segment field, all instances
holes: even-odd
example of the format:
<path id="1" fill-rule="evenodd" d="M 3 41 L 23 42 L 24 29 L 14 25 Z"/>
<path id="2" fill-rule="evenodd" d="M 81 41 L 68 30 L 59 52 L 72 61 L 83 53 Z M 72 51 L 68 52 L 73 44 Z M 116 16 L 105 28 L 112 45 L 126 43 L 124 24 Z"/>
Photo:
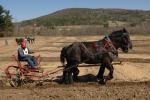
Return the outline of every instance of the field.
<path id="1" fill-rule="evenodd" d="M 43 99 L 47 100 L 56 99 L 61 100 L 76 99 L 74 100 L 83 99 L 89 100 L 94 99 L 116 99 L 120 100 L 129 99 L 140 99 L 138 100 L 144 99 L 148 100 L 150 97 L 150 41 L 150 36 L 145 36 L 135 35 L 130 37 L 133 43 L 133 49 L 128 52 L 130 53 L 125 54 L 120 51 L 119 58 L 124 62 L 120 65 L 114 65 L 115 70 L 114 73 L 114 79 L 108 82 L 106 86 L 100 85 L 96 82 L 96 77 L 94 76 L 98 74 L 99 67 L 80 67 L 79 82 L 73 83 L 75 84 L 69 85 L 59 84 L 55 82 L 48 82 L 39 87 L 33 86 L 24 87 L 15 89 L 10 87 L 8 84 L 0 87 L 0 100 L 7 100 L 11 98 L 11 100 L 15 100 L 19 99 L 24 98 L 24 100 L 30 99 L 43 100 Z M 56 37 L 52 37 L 36 37 L 36 40 L 34 44 L 28 44 L 32 49 L 36 53 L 33 55 L 41 55 L 42 61 L 41 65 L 44 71 L 52 70 L 61 65 L 59 61 L 60 50 L 64 46 L 69 44 L 73 42 L 88 41 L 98 40 L 102 38 L 102 36 L 92 36 L 60 37 L 62 36 Z M 0 70 L 4 70 L 7 66 L 15 63 L 11 57 L 13 54 L 17 55 L 17 45 L 14 38 L 7 37 L 9 38 L 0 38 Z M 62 74 L 61 72 L 54 76 L 61 76 Z M 8 40 L 8 45 L 5 45 L 5 40 Z M 105 73 L 107 75 L 107 69 Z"/>

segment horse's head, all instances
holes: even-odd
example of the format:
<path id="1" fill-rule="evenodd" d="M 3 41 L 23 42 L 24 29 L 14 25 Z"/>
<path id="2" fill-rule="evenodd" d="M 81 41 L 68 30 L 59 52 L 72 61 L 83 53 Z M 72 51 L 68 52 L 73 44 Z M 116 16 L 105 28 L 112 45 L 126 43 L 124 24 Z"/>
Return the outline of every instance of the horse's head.
<path id="1" fill-rule="evenodd" d="M 130 47 L 131 50 L 132 48 L 132 41 L 130 39 L 130 33 L 124 28 L 121 30 L 113 32 L 110 36 L 111 40 L 112 38 L 113 40 L 117 46 L 117 47 L 122 49 L 123 52 L 127 53 Z"/>

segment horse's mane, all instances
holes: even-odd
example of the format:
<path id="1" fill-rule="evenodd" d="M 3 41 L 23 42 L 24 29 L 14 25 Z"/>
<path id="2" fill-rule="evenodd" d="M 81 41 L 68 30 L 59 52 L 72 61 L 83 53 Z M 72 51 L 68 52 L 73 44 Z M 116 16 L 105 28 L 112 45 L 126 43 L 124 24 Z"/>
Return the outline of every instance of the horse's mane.
<path id="1" fill-rule="evenodd" d="M 127 33 L 127 31 L 124 27 L 123 29 L 115 31 L 114 31 L 108 36 L 111 37 L 116 37 L 120 36 L 124 33 Z"/>

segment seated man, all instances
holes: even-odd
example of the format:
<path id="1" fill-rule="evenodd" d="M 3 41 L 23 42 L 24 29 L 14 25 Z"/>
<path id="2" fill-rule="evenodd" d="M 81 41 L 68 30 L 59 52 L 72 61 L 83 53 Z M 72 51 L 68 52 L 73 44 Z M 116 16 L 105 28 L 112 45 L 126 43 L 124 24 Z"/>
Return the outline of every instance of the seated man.
<path id="1" fill-rule="evenodd" d="M 28 55 L 32 53 L 33 53 L 30 49 L 26 47 L 26 43 L 25 39 L 22 43 L 21 41 L 21 47 L 18 48 L 18 57 L 19 61 L 27 61 L 29 66 L 31 66 L 31 68 L 37 68 L 38 64 L 34 56 Z"/>

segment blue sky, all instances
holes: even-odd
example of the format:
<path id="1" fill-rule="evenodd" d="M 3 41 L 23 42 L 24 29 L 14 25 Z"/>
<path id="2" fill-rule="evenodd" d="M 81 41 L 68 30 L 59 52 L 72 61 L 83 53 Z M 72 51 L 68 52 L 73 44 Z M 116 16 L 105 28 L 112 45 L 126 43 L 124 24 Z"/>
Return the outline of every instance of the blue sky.
<path id="1" fill-rule="evenodd" d="M 150 10 L 150 0 L 0 0 L 0 5 L 2 5 L 5 9 L 10 10 L 10 12 L 14 19 L 12 20 L 15 21 L 20 21 L 29 19 L 38 17 L 43 15 L 47 15 L 48 14 L 56 11 L 59 10 L 67 8 L 114 8 L 131 9 L 149 10 Z"/>

